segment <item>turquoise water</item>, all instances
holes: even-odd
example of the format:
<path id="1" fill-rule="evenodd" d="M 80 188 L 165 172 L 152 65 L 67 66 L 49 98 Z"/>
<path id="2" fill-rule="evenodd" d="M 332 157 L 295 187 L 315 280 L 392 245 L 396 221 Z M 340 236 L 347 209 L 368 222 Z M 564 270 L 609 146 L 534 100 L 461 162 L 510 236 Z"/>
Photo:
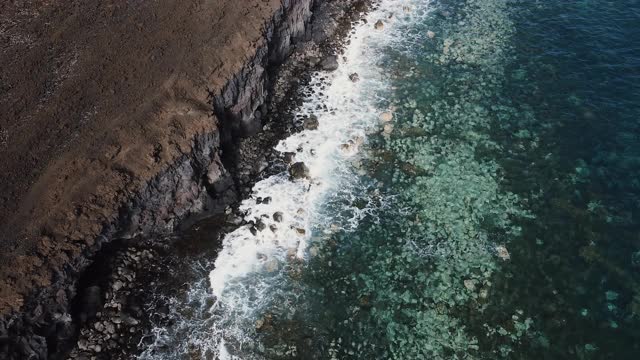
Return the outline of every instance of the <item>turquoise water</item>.
<path id="1" fill-rule="evenodd" d="M 640 160 L 640 35 L 640 1 L 500 1 L 433 1 L 430 14 L 419 23 L 404 24 L 406 37 L 388 48 L 381 62 L 392 80 L 393 88 L 380 105 L 396 109 L 393 134 L 370 138 L 370 156 L 365 160 L 369 173 L 362 184 L 381 181 L 383 193 L 397 195 L 392 204 L 360 223 L 356 231 L 340 232 L 320 244 L 320 254 L 303 272 L 306 300 L 300 318 L 272 325 L 307 333 L 307 353 L 300 358 L 311 358 L 488 359 L 636 359 L 640 357 L 640 224 L 638 220 Z M 280 344 L 293 336 L 279 333 L 275 338 L 265 334 L 266 343 Z M 433 30 L 433 39 L 424 35 Z"/>
<path id="2" fill-rule="evenodd" d="M 368 92 L 349 104 L 368 106 L 393 115 L 367 131 L 360 154 L 341 163 L 340 178 L 351 177 L 296 214 L 314 213 L 305 223 L 306 245 L 267 262 L 270 271 L 248 262 L 255 254 L 234 258 L 243 248 L 221 255 L 231 269 L 242 263 L 248 270 L 228 278 L 222 271 L 211 278 L 234 285 L 217 286 L 211 312 L 218 341 L 206 345 L 213 332 L 202 326 L 192 334 L 190 351 L 212 356 L 223 347 L 222 358 L 274 359 L 640 359 L 640 95 L 640 1 L 511 1 L 505 0 L 429 1 L 381 1 L 397 8 L 382 10 L 389 35 L 380 42 L 369 70 L 360 73 Z M 259 259 L 273 259 L 269 241 L 257 251 Z M 345 105 L 331 110 L 333 115 L 359 116 Z M 380 79 L 366 83 L 378 70 Z M 329 124 L 320 116 L 320 128 Z M 235 241 L 244 241 L 246 236 L 240 233 Z"/>

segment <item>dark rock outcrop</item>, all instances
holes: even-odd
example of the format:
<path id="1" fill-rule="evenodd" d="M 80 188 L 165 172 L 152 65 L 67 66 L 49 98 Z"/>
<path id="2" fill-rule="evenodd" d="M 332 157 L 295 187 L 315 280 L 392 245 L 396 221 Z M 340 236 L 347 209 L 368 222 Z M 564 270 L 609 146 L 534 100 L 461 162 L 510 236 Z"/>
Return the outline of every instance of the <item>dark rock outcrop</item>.
<path id="1" fill-rule="evenodd" d="M 307 130 L 316 130 L 319 125 L 318 117 L 312 114 L 307 118 L 303 121 L 303 128 Z"/>
<path id="2" fill-rule="evenodd" d="M 337 56 L 335 55 L 331 55 L 326 57 L 319 63 L 319 67 L 323 70 L 329 71 L 333 71 L 337 70 L 339 66 Z"/>
<path id="3" fill-rule="evenodd" d="M 289 170 L 289 173 L 292 179 L 298 179 L 309 178 L 310 174 L 309 173 L 309 168 L 303 163 L 305 162 L 299 162 L 292 164 Z"/>

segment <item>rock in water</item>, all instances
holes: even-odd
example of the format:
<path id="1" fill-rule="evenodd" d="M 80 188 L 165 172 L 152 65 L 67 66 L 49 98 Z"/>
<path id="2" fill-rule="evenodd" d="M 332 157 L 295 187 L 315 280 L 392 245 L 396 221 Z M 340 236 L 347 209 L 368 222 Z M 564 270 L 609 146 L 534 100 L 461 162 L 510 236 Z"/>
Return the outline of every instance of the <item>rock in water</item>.
<path id="1" fill-rule="evenodd" d="M 382 30 L 384 27 L 384 22 L 383 24 L 382 20 L 378 20 L 375 24 L 374 26 L 376 30 Z"/>
<path id="2" fill-rule="evenodd" d="M 309 168 L 302 162 L 297 162 L 290 166 L 289 172 L 290 176 L 294 179 L 310 178 L 309 172 Z"/>
<path id="3" fill-rule="evenodd" d="M 337 59 L 338 59 L 336 55 L 332 55 L 325 57 L 319 64 L 320 68 L 327 71 L 334 71 L 338 69 L 339 65 Z"/>
<path id="4" fill-rule="evenodd" d="M 309 130 L 315 130 L 318 128 L 319 124 L 318 118 L 314 115 L 310 115 L 309 118 L 306 118 L 303 123 L 303 125 L 304 129 Z"/>
<path id="5" fill-rule="evenodd" d="M 380 114 L 379 118 L 381 122 L 389 122 L 393 120 L 393 114 L 390 112 L 388 111 L 381 114 Z"/>
<path id="6" fill-rule="evenodd" d="M 467 279 L 465 280 L 464 281 L 464 285 L 467 290 L 471 291 L 475 291 L 476 285 L 476 281 L 471 279 Z"/>
<path id="7" fill-rule="evenodd" d="M 265 264 L 265 270 L 268 272 L 274 272 L 278 270 L 279 268 L 279 264 L 278 260 L 274 258 L 270 258 Z"/>
<path id="8" fill-rule="evenodd" d="M 498 257 L 505 261 L 510 260 L 510 255 L 507 249 L 504 245 L 498 245 L 500 246 L 496 246 L 495 250 L 496 250 Z"/>
<path id="9" fill-rule="evenodd" d="M 278 211 L 273 214 L 273 217 L 274 221 L 278 222 L 282 222 L 283 218 L 283 213 Z"/>
<path id="10" fill-rule="evenodd" d="M 353 73 L 349 75 L 349 79 L 353 82 L 355 82 L 359 81 L 359 77 L 358 73 Z"/>

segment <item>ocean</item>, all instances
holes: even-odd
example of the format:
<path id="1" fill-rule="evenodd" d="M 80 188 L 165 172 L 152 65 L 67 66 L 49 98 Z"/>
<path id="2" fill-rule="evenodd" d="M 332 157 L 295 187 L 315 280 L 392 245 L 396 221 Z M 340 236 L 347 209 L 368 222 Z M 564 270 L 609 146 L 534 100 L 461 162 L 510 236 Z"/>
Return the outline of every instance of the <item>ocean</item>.
<path id="1" fill-rule="evenodd" d="M 226 235 L 208 277 L 191 285 L 186 295 L 172 300 L 176 316 L 174 323 L 155 328 L 153 342 L 140 358 L 311 359 L 637 359 L 640 355 L 640 37 L 640 1 L 381 0 L 363 23 L 354 27 L 336 72 L 317 72 L 309 86 L 316 90 L 297 111 L 299 120 L 318 118 L 319 128 L 301 131 L 280 142 L 276 150 L 292 154 L 309 168 L 309 179 L 291 180 L 286 171 L 258 182 L 240 208 L 249 223 Z"/>

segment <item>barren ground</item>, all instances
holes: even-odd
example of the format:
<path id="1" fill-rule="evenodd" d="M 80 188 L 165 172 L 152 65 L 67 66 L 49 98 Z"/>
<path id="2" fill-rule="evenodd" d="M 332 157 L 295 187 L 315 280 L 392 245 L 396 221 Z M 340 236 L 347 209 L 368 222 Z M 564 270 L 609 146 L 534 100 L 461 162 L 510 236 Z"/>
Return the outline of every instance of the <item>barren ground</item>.
<path id="1" fill-rule="evenodd" d="M 279 0 L 93 1 L 31 1 L 0 2 L 0 315 L 19 308 L 26 293 L 35 286 L 48 286 L 55 272 L 80 253 L 116 214 L 119 204 L 131 193 L 181 155 L 189 152 L 193 135 L 216 131 L 216 122 L 208 102 L 208 90 L 217 91 L 238 70 L 261 42 L 261 28 L 280 4 Z"/>

